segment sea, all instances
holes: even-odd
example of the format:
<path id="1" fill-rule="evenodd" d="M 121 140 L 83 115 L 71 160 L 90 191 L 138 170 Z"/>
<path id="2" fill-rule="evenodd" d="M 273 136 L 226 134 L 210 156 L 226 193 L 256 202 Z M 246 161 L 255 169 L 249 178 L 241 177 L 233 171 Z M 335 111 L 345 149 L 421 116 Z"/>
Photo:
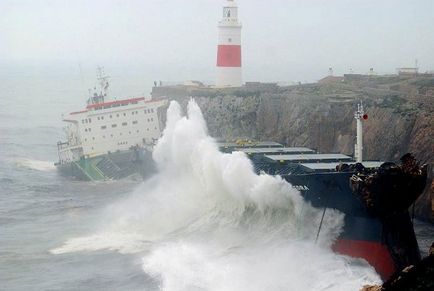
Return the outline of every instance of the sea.
<path id="1" fill-rule="evenodd" d="M 209 135 L 200 109 L 193 99 L 184 113 L 176 102 L 168 108 L 166 128 L 153 153 L 159 170 L 146 181 L 134 179 L 100 182 L 76 181 L 60 176 L 53 164 L 58 160 L 56 143 L 65 137 L 61 114 L 83 108 L 94 78 L 79 66 L 52 68 L 34 65 L 0 67 L 0 290 L 359 290 L 363 285 L 381 283 L 379 276 L 365 261 L 335 254 L 330 249 L 330 245 L 342 229 L 343 214 L 332 210 L 327 212 L 319 241 L 315 243 L 316 232 L 322 212 L 306 203 L 297 191 L 280 178 L 255 174 L 247 158 L 242 153 L 224 154 L 219 152 L 213 138 Z M 113 70 L 113 98 L 149 95 L 152 78 L 138 73 Z M 427 254 L 434 230 L 432 225 L 416 220 L 415 227 L 422 254 Z"/>

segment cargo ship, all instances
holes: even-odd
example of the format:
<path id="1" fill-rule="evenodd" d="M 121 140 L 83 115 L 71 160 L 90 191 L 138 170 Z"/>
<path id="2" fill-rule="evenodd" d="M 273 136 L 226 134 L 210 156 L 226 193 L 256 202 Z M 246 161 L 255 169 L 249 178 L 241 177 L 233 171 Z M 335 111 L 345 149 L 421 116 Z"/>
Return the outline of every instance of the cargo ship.
<path id="1" fill-rule="evenodd" d="M 81 180 L 96 181 L 118 179 L 137 174 L 144 177 L 153 171 L 152 149 L 161 134 L 161 125 L 159 119 L 159 109 L 167 104 L 165 99 L 155 100 L 143 97 L 114 100 L 107 100 L 109 81 L 109 77 L 104 73 L 103 68 L 98 68 L 97 79 L 98 85 L 87 101 L 86 107 L 82 110 L 62 115 L 63 121 L 68 124 L 65 128 L 67 141 L 58 141 L 57 145 L 59 161 L 55 164 L 59 170 L 61 174 Z"/>
<path id="2" fill-rule="evenodd" d="M 367 161 L 363 159 L 363 122 L 368 118 L 363 109 L 363 105 L 359 103 L 355 116 L 357 127 L 357 137 L 353 157 L 338 153 L 321 153 L 306 147 L 288 147 L 276 142 L 254 142 L 246 140 L 218 143 L 220 151 L 229 153 L 235 151 L 242 151 L 250 158 L 256 172 L 281 176 L 300 192 L 303 197 L 315 207 L 323 209 L 323 219 L 329 209 L 336 209 L 345 214 L 343 231 L 334 243 L 333 248 L 337 253 L 364 259 L 386 280 L 394 273 L 409 265 L 417 263 L 421 258 L 413 227 L 411 215 L 408 210 L 422 192 L 426 182 L 427 170 L 425 165 L 419 165 L 411 154 L 404 155 L 399 163 L 376 161 Z M 102 90 L 90 97 L 84 110 L 70 113 L 62 119 L 70 124 L 66 129 L 68 141 L 58 143 L 59 161 L 56 165 L 62 173 L 81 179 L 94 181 L 99 180 L 119 179 L 134 174 L 145 176 L 155 171 L 151 155 L 152 148 L 160 136 L 159 109 L 168 105 L 165 99 L 154 100 L 143 97 L 110 101 L 106 101 L 106 89 L 108 85 L 106 77 L 100 72 L 98 79 Z M 318 226 L 317 240 L 321 235 L 322 219 Z"/>
<path id="3" fill-rule="evenodd" d="M 303 197 L 315 207 L 323 209 L 322 218 L 326 215 L 328 209 L 336 209 L 345 214 L 343 231 L 332 246 L 335 252 L 353 257 L 365 259 L 386 281 L 393 273 L 418 262 L 421 258 L 410 214 L 408 210 L 422 192 L 426 182 L 427 170 L 425 165 L 419 165 L 411 154 L 404 155 L 399 163 L 363 160 L 363 122 L 369 117 L 364 113 L 363 105 L 359 104 L 355 116 L 357 123 L 357 139 L 354 157 L 333 153 L 320 153 L 307 147 L 287 147 L 275 142 L 256 142 L 241 140 L 234 142 L 219 142 L 219 149 L 224 152 L 242 151 L 251 159 L 255 172 L 281 176 L 300 192 Z M 318 226 L 317 240 L 321 234 L 322 219 Z"/>

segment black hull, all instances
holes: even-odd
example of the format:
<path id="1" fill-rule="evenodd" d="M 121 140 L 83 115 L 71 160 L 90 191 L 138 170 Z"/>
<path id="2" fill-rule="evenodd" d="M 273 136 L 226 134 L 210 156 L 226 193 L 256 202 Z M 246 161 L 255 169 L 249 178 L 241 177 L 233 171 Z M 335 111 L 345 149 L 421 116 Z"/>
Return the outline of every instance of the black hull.
<path id="1" fill-rule="evenodd" d="M 366 259 L 385 280 L 395 272 L 409 265 L 420 261 L 420 254 L 413 227 L 408 211 L 400 212 L 386 219 L 381 217 L 370 214 L 363 202 L 352 191 L 350 185 L 351 172 L 331 172 L 327 173 L 297 174 L 284 175 L 283 178 L 300 190 L 304 198 L 317 208 L 336 209 L 345 214 L 343 231 L 333 246 L 334 251 L 347 255 Z"/>

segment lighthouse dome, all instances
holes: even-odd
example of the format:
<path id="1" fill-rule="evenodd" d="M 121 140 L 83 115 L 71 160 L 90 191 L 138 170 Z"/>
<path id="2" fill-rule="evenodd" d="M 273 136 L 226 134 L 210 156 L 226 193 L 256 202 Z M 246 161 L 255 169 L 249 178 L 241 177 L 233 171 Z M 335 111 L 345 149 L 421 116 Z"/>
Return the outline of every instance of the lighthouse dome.
<path id="1" fill-rule="evenodd" d="M 234 0 L 227 0 L 225 6 L 226 7 L 237 7 L 236 1 Z"/>

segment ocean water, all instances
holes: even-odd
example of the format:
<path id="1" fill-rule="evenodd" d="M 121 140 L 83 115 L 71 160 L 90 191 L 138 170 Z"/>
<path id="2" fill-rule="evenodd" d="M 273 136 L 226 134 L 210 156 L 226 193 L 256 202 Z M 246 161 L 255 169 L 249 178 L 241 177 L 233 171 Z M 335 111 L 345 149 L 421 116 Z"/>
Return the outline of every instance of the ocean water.
<path id="1" fill-rule="evenodd" d="M 159 167 L 158 173 L 147 181 L 122 180 L 96 183 L 73 181 L 59 176 L 53 164 L 57 159 L 56 142 L 63 137 L 60 113 L 81 109 L 85 101 L 82 77 L 74 74 L 60 74 L 56 71 L 42 72 L 16 69 L 0 71 L 0 290 L 357 290 L 365 284 L 378 283 L 381 279 L 365 261 L 333 254 L 329 246 L 342 227 L 342 214 L 329 210 L 318 245 L 314 243 L 318 222 L 322 212 L 307 205 L 298 193 L 279 178 L 254 174 L 247 159 L 241 154 L 223 154 L 218 151 L 213 139 L 208 134 L 200 109 L 191 101 L 185 116 L 175 102 L 169 107 L 167 127 L 155 150 L 154 157 Z M 418 221 L 416 227 L 424 254 L 429 245 L 434 227 Z M 127 96 L 145 90 L 146 78 L 138 77 L 130 81 Z"/>

